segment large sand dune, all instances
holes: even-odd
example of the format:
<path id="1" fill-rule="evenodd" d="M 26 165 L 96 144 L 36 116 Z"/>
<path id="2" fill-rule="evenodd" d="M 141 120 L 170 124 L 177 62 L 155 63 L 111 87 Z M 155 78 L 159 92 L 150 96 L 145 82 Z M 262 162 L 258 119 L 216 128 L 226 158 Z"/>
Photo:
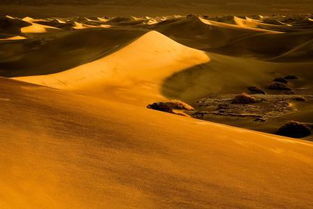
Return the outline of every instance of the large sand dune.
<path id="1" fill-rule="evenodd" d="M 203 52 L 183 46 L 157 32 L 152 31 L 144 35 L 126 47 L 108 56 L 90 63 L 79 66 L 69 70 L 54 74 L 38 76 L 20 77 L 16 79 L 55 88 L 74 90 L 89 94 L 94 93 L 107 95 L 116 89 L 120 91 L 130 91 L 129 97 L 133 97 L 137 94 L 138 100 L 148 102 L 143 98 L 150 97 L 155 99 L 159 97 L 160 87 L 166 78 L 179 71 L 204 63 L 209 62 L 210 58 Z"/>
<path id="2" fill-rule="evenodd" d="M 208 120 L 272 133 L 284 122 L 291 120 L 313 123 L 313 90 L 312 33 L 308 16 L 286 17 L 255 16 L 250 18 L 222 17 L 211 18 L 190 16 L 138 17 L 51 18 L 43 19 L 5 17 L 0 32 L 0 75 L 8 78 L 0 78 L 0 170 L 0 208 L 42 209 L 59 208 L 166 209 L 251 208 L 312 209 L 313 179 L 313 144 L 309 141 L 295 139 L 204 121 Z M 213 116 L 201 120 L 151 110 L 146 108 L 149 103 L 177 99 L 193 104 L 198 112 L 199 101 L 214 99 L 215 108 L 222 100 L 230 103 L 233 96 L 247 90 L 250 85 L 267 91 L 260 102 L 286 105 L 289 112 L 278 114 L 270 110 L 271 119 L 259 122 L 249 118 L 223 115 Z M 287 82 L 288 92 L 267 89 L 274 79 Z M 236 107 L 255 110 L 255 106 L 249 104 Z M 29 33 L 21 31 L 24 27 L 30 27 Z M 51 27 L 56 28 L 52 31 L 46 29 Z M 285 80 L 289 75 L 293 80 Z"/>

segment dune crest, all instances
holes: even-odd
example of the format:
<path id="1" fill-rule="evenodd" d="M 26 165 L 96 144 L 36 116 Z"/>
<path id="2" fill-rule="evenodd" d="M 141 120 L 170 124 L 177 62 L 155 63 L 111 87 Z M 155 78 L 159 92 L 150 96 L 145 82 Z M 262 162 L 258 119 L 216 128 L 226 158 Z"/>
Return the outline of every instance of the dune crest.
<path id="1" fill-rule="evenodd" d="M 3 40 L 1 41 L 6 40 L 22 40 L 27 38 L 23 36 L 11 36 L 13 37 L 5 38 L 0 38 L 0 40 Z"/>
<path id="2" fill-rule="evenodd" d="M 39 19 L 35 19 L 28 17 L 26 17 L 22 19 L 22 20 L 32 25 L 24 27 L 21 28 L 21 30 L 22 33 L 45 33 L 49 31 L 50 30 L 60 30 L 60 29 L 55 27 L 39 24 L 34 22 L 37 21 L 44 21 L 46 20 Z"/>
<path id="3" fill-rule="evenodd" d="M 263 29 L 261 28 L 251 27 L 251 26 L 249 27 L 245 24 L 243 22 L 244 19 L 240 19 L 240 20 L 235 17 L 234 18 L 234 19 L 237 24 L 238 25 L 226 23 L 214 21 L 212 20 L 207 20 L 203 18 L 199 17 L 199 20 L 203 23 L 208 25 L 217 26 L 223 28 L 236 29 L 247 30 L 259 32 L 276 33 L 281 33 L 281 32 L 270 30 Z M 238 20 L 238 24 L 237 22 Z"/>
<path id="4" fill-rule="evenodd" d="M 86 64 L 58 73 L 47 75 L 38 76 L 20 77 L 15 79 L 60 89 L 64 89 L 80 91 L 97 92 L 106 88 L 123 88 L 128 89 L 133 88 L 137 89 L 131 92 L 135 94 L 155 96 L 159 94 L 159 88 L 163 80 L 174 73 L 199 64 L 205 63 L 211 60 L 204 52 L 184 46 L 157 32 L 152 31 L 147 33 L 129 45 L 114 53 L 108 56 Z"/>
<path id="5" fill-rule="evenodd" d="M 272 24 L 264 23 L 261 21 L 246 17 L 245 19 L 238 17 L 235 16 L 234 19 L 235 22 L 238 26 L 246 28 L 251 28 L 259 30 L 269 31 L 278 33 L 282 33 L 289 30 L 290 25 L 286 24 L 282 24 L 278 25 Z"/>

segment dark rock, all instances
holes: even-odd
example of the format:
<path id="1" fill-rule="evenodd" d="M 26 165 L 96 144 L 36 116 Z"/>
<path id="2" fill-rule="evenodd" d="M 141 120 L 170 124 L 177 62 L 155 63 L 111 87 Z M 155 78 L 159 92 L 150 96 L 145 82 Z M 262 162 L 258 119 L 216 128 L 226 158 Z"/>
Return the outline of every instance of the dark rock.
<path id="1" fill-rule="evenodd" d="M 293 80 L 298 79 L 298 77 L 294 75 L 288 75 L 284 77 L 284 79 L 289 80 Z"/>
<path id="2" fill-rule="evenodd" d="M 170 102 L 158 102 L 151 104 L 148 105 L 147 108 L 156 110 L 171 113 L 175 113 L 174 110 L 185 110 L 189 111 L 194 110 L 194 108 L 187 104 L 179 101 L 172 101 Z"/>
<path id="3" fill-rule="evenodd" d="M 272 81 L 277 82 L 278 82 L 282 83 L 287 84 L 288 82 L 285 78 L 279 77 L 280 78 L 276 78 Z"/>
<path id="4" fill-rule="evenodd" d="M 292 100 L 302 102 L 306 102 L 307 101 L 305 97 L 301 96 L 297 96 L 293 98 L 292 99 Z"/>
<path id="5" fill-rule="evenodd" d="M 238 95 L 232 100 L 232 104 L 249 104 L 256 103 L 256 99 L 253 97 L 245 93 L 241 93 L 243 94 Z"/>
<path id="6" fill-rule="evenodd" d="M 289 88 L 287 84 L 279 82 L 272 82 L 268 87 L 268 89 L 275 90 L 286 90 L 290 91 L 292 89 L 290 88 Z"/>
<path id="7" fill-rule="evenodd" d="M 291 121 L 287 123 L 277 130 L 279 131 L 275 132 L 279 135 L 284 136 L 296 138 L 302 138 L 311 135 L 311 131 L 310 127 L 303 123 L 298 122 L 294 121 Z"/>
<path id="8" fill-rule="evenodd" d="M 158 103 L 149 104 L 147 107 L 147 108 L 156 110 L 170 113 L 173 113 L 173 109 L 165 103 L 163 102 L 156 102 Z"/>
<path id="9" fill-rule="evenodd" d="M 253 86 L 251 87 L 246 88 L 249 90 L 251 94 L 266 94 L 265 91 L 264 92 L 261 88 Z"/>

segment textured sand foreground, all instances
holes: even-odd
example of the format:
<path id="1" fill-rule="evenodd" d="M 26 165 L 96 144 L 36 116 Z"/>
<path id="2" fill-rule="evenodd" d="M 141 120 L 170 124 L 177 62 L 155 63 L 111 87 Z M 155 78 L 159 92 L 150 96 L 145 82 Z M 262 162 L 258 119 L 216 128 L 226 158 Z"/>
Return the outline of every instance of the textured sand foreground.
<path id="1" fill-rule="evenodd" d="M 1 110 L 1 163 L 1 208 L 161 208 L 312 208 L 313 178 L 313 148 L 312 143 L 297 141 L 245 130 L 157 112 L 130 105 L 95 99 L 37 86 L 1 79 L 0 96 Z"/>

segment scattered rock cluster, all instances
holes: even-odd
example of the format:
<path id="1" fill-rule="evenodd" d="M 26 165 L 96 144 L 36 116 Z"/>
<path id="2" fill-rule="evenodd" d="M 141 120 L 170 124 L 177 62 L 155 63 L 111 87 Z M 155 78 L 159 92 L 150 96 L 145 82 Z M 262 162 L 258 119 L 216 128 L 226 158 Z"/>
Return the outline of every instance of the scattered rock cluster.
<path id="1" fill-rule="evenodd" d="M 313 96 L 307 95 L 291 95 L 295 93 L 289 85 L 289 81 L 292 80 L 298 79 L 298 77 L 294 75 L 286 75 L 288 76 L 275 78 L 267 87 L 267 88 L 270 93 L 266 92 L 262 88 L 255 86 L 246 87 L 249 93 L 243 93 L 236 95 L 231 94 L 229 95 L 212 95 L 201 99 L 196 102 L 196 110 L 189 105 L 180 101 L 160 102 L 154 103 L 147 106 L 148 108 L 179 115 L 183 115 L 187 114 L 195 118 L 206 120 L 215 120 L 220 121 L 222 117 L 247 118 L 259 122 L 263 122 L 270 121 L 270 119 L 280 118 L 288 113 L 290 113 L 297 110 L 297 106 L 293 105 L 292 101 L 301 102 L 313 101 Z M 277 130 L 276 134 L 289 137 L 300 138 L 311 135 L 312 127 L 300 122 L 290 121 Z M 278 92 L 273 94 L 271 90 Z"/>
<path id="2" fill-rule="evenodd" d="M 281 91 L 285 91 L 285 93 L 290 94 L 294 94 L 294 92 L 290 86 L 287 84 L 289 84 L 289 80 L 293 80 L 298 79 L 298 77 L 294 75 L 288 75 L 284 77 L 281 77 L 275 78 L 271 84 L 269 84 L 267 88 L 271 90 Z"/>
<path id="3" fill-rule="evenodd" d="M 267 89 L 277 91 L 285 91 L 282 93 L 289 94 L 294 94 L 294 93 L 291 87 L 288 85 L 289 81 L 289 80 L 293 80 L 298 79 L 298 77 L 294 75 L 288 75 L 284 77 L 278 77 L 274 79 L 273 80 L 267 87 Z M 251 94 L 266 94 L 266 92 L 262 89 L 258 87 L 254 86 L 252 86 L 247 88 Z"/>

